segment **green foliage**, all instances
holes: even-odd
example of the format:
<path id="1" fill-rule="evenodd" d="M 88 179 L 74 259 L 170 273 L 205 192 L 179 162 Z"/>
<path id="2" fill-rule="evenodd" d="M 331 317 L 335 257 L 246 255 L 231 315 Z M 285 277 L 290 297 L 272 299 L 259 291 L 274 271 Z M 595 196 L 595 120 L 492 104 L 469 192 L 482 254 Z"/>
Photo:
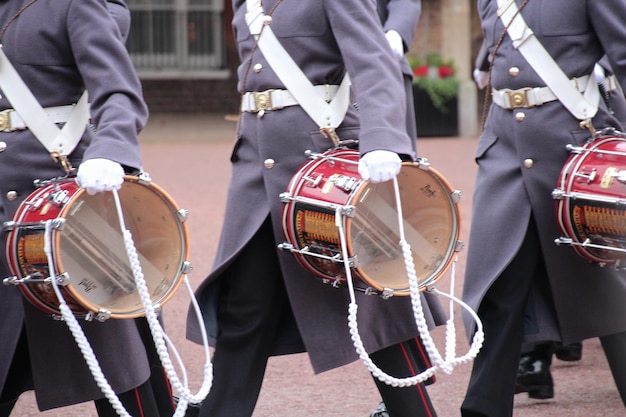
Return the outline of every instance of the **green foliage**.
<path id="1" fill-rule="evenodd" d="M 459 83 L 455 77 L 439 78 L 417 77 L 413 79 L 413 84 L 426 91 L 430 98 L 434 107 L 441 111 L 443 113 L 447 113 L 448 110 L 446 106 L 447 102 L 454 98 L 458 95 Z"/>
<path id="2" fill-rule="evenodd" d="M 406 56 L 412 69 L 414 77 L 413 84 L 426 91 L 431 100 L 432 104 L 439 110 L 444 113 L 448 111 L 446 106 L 447 102 L 454 98 L 458 95 L 459 84 L 458 80 L 455 76 L 456 68 L 453 60 L 444 60 L 438 52 L 430 52 L 423 58 L 413 55 Z"/>

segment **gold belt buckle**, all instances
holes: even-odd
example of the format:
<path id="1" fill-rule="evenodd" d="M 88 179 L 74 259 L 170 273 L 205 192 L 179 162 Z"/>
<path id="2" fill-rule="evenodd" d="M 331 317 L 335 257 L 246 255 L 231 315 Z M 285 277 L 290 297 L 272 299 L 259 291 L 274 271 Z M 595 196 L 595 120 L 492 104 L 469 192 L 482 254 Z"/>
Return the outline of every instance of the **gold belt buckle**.
<path id="1" fill-rule="evenodd" d="M 255 108 L 257 112 L 273 109 L 272 108 L 271 92 L 274 90 L 269 90 L 262 92 L 254 92 L 253 95 L 255 104 Z"/>
<path id="2" fill-rule="evenodd" d="M 10 113 L 14 111 L 13 109 L 5 109 L 7 110 L 0 111 L 0 131 L 12 131 L 11 126 Z"/>
<path id="3" fill-rule="evenodd" d="M 528 91 L 530 91 L 530 88 L 526 88 L 522 90 L 507 91 L 507 96 L 508 94 L 510 104 L 512 109 L 519 108 L 526 108 L 531 107 L 528 102 Z"/>

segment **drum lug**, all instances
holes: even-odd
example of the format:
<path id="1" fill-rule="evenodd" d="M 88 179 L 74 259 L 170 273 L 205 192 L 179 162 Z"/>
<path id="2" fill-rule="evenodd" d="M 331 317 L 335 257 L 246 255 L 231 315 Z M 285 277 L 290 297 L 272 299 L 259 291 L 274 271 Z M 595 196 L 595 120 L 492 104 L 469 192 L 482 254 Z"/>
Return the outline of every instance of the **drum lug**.
<path id="1" fill-rule="evenodd" d="M 563 237 L 556 238 L 554 242 L 557 246 L 564 245 L 570 245 L 573 243 L 573 239 L 565 237 L 561 236 Z"/>
<path id="2" fill-rule="evenodd" d="M 278 245 L 277 244 L 278 249 L 288 251 L 293 251 L 294 247 L 293 245 L 286 242 L 284 242 Z"/>
<path id="3" fill-rule="evenodd" d="M 68 273 L 66 272 L 56 276 L 56 281 L 58 285 L 62 286 L 66 286 L 70 284 L 70 278 Z"/>
<path id="4" fill-rule="evenodd" d="M 457 240 L 455 246 L 454 251 L 457 252 L 461 252 L 464 248 L 464 242 L 460 240 Z"/>
<path id="5" fill-rule="evenodd" d="M 557 200 L 561 200 L 565 198 L 565 194 L 564 190 L 560 189 L 555 189 L 552 191 L 552 195 L 553 199 Z"/>
<path id="6" fill-rule="evenodd" d="M 383 288 L 383 290 L 380 294 L 381 298 L 385 300 L 389 299 L 390 298 L 394 295 L 394 291 L 391 289 L 387 288 Z"/>
<path id="7" fill-rule="evenodd" d="M 186 222 L 188 218 L 189 212 L 187 209 L 181 209 L 177 211 L 176 214 L 178 218 L 182 223 Z"/>
<path id="8" fill-rule="evenodd" d="M 353 217 L 355 210 L 355 206 L 349 205 L 347 205 L 342 207 L 341 206 L 340 213 L 343 215 L 347 217 Z"/>
<path id="9" fill-rule="evenodd" d="M 69 192 L 66 190 L 57 190 L 50 194 L 48 198 L 52 203 L 57 205 L 58 206 L 62 206 L 66 204 L 69 200 Z"/>
<path id="10" fill-rule="evenodd" d="M 292 200 L 291 195 L 289 192 L 282 192 L 284 193 L 280 193 L 279 197 L 281 202 L 284 203 L 288 203 Z"/>
<path id="11" fill-rule="evenodd" d="M 145 172 L 142 172 L 137 175 L 138 180 L 138 184 L 139 183 L 143 185 L 149 185 L 152 181 L 151 177 L 150 177 L 149 173 Z"/>
<path id="12" fill-rule="evenodd" d="M 323 284 L 330 285 L 335 288 L 340 288 L 342 282 L 340 278 L 337 278 L 333 280 L 326 278 L 322 278 L 321 280 Z"/>
<path id="13" fill-rule="evenodd" d="M 14 221 L 5 221 L 3 224 L 3 229 L 7 231 L 11 231 L 15 229 L 16 228 L 18 223 Z"/>
<path id="14" fill-rule="evenodd" d="M 451 194 L 451 198 L 453 203 L 456 204 L 460 202 L 462 193 L 461 192 L 460 190 L 454 190 Z"/>
<path id="15" fill-rule="evenodd" d="M 567 144 L 569 145 L 566 145 L 566 150 L 573 154 L 578 154 L 582 153 L 583 149 L 583 147 L 576 146 L 571 144 Z"/>
<path id="16" fill-rule="evenodd" d="M 96 313 L 91 311 L 86 314 L 84 318 L 87 321 L 92 321 L 95 319 L 96 321 L 103 322 L 110 318 L 111 314 L 111 311 L 101 309 Z"/>
<path id="17" fill-rule="evenodd" d="M 193 271 L 193 267 L 190 261 L 184 261 L 182 265 L 182 266 L 181 270 L 183 274 L 187 274 L 192 272 Z"/>
<path id="18" fill-rule="evenodd" d="M 430 168 L 430 163 L 429 163 L 427 158 L 419 158 L 415 161 L 418 163 L 418 168 L 422 169 L 423 170 L 429 170 Z"/>

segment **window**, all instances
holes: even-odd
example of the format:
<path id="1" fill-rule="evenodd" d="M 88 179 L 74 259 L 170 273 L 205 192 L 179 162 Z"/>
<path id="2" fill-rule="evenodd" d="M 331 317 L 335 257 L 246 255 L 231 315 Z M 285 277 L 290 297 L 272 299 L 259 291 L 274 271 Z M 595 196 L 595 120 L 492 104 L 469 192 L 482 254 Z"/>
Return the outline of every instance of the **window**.
<path id="1" fill-rule="evenodd" d="M 127 44 L 132 59 L 141 78 L 178 77 L 215 77 L 224 72 L 223 0 L 127 0 L 132 19 L 131 30 Z"/>

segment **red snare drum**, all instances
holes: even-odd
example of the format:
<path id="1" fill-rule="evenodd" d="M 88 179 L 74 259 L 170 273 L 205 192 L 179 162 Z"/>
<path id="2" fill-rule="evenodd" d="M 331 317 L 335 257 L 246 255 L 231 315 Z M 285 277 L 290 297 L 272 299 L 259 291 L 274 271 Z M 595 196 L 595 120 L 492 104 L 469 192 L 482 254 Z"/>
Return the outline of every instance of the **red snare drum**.
<path id="1" fill-rule="evenodd" d="M 603 134 L 581 147 L 570 147 L 572 154 L 567 161 L 561 173 L 558 186 L 553 192 L 553 196 L 556 200 L 556 210 L 559 225 L 565 236 L 556 240 L 556 244 L 569 244 L 580 255 L 588 260 L 602 264 L 614 263 L 626 257 L 626 140 L 619 132 L 608 130 L 609 134 Z"/>
<path id="2" fill-rule="evenodd" d="M 409 283 L 400 242 L 393 181 L 375 184 L 362 180 L 358 172 L 359 151 L 347 149 L 334 149 L 321 154 L 311 154 L 312 159 L 302 166 L 290 182 L 287 192 L 280 195 L 284 204 L 282 212 L 283 230 L 287 242 L 280 245 L 281 249 L 290 250 L 304 267 L 326 283 L 337 285 L 347 283 L 339 232 L 335 222 L 336 210 L 340 210 L 352 275 L 365 283 L 366 287 L 359 290 L 386 295 L 410 295 Z M 421 291 L 432 285 L 449 269 L 455 252 L 461 250 L 458 200 L 461 193 L 452 189 L 446 180 L 426 162 L 404 163 L 397 180 L 400 190 L 406 241 L 410 244 L 418 281 Z"/>
<path id="3" fill-rule="evenodd" d="M 103 320 L 107 318 L 134 318 L 145 314 L 145 309 L 136 289 L 134 277 L 123 240 L 113 194 L 105 191 L 91 196 L 78 186 L 74 180 L 52 180 L 35 191 L 21 203 L 12 220 L 3 225 L 8 231 L 6 239 L 6 252 L 10 270 L 16 276 L 4 279 L 6 284 L 16 284 L 26 298 L 44 312 L 56 315 L 60 313 L 58 300 L 51 283 L 43 281 L 49 277 L 49 266 L 44 246 L 45 222 L 52 220 L 50 236 L 52 264 L 59 280 L 63 297 L 72 311 L 78 316 Z M 131 232 L 151 299 L 155 306 L 162 305 L 170 299 L 182 281 L 182 275 L 191 268 L 187 260 L 189 249 L 186 225 L 186 211 L 179 209 L 171 198 L 145 175 L 139 177 L 127 176 L 120 190 L 118 191 L 126 228 Z"/>

